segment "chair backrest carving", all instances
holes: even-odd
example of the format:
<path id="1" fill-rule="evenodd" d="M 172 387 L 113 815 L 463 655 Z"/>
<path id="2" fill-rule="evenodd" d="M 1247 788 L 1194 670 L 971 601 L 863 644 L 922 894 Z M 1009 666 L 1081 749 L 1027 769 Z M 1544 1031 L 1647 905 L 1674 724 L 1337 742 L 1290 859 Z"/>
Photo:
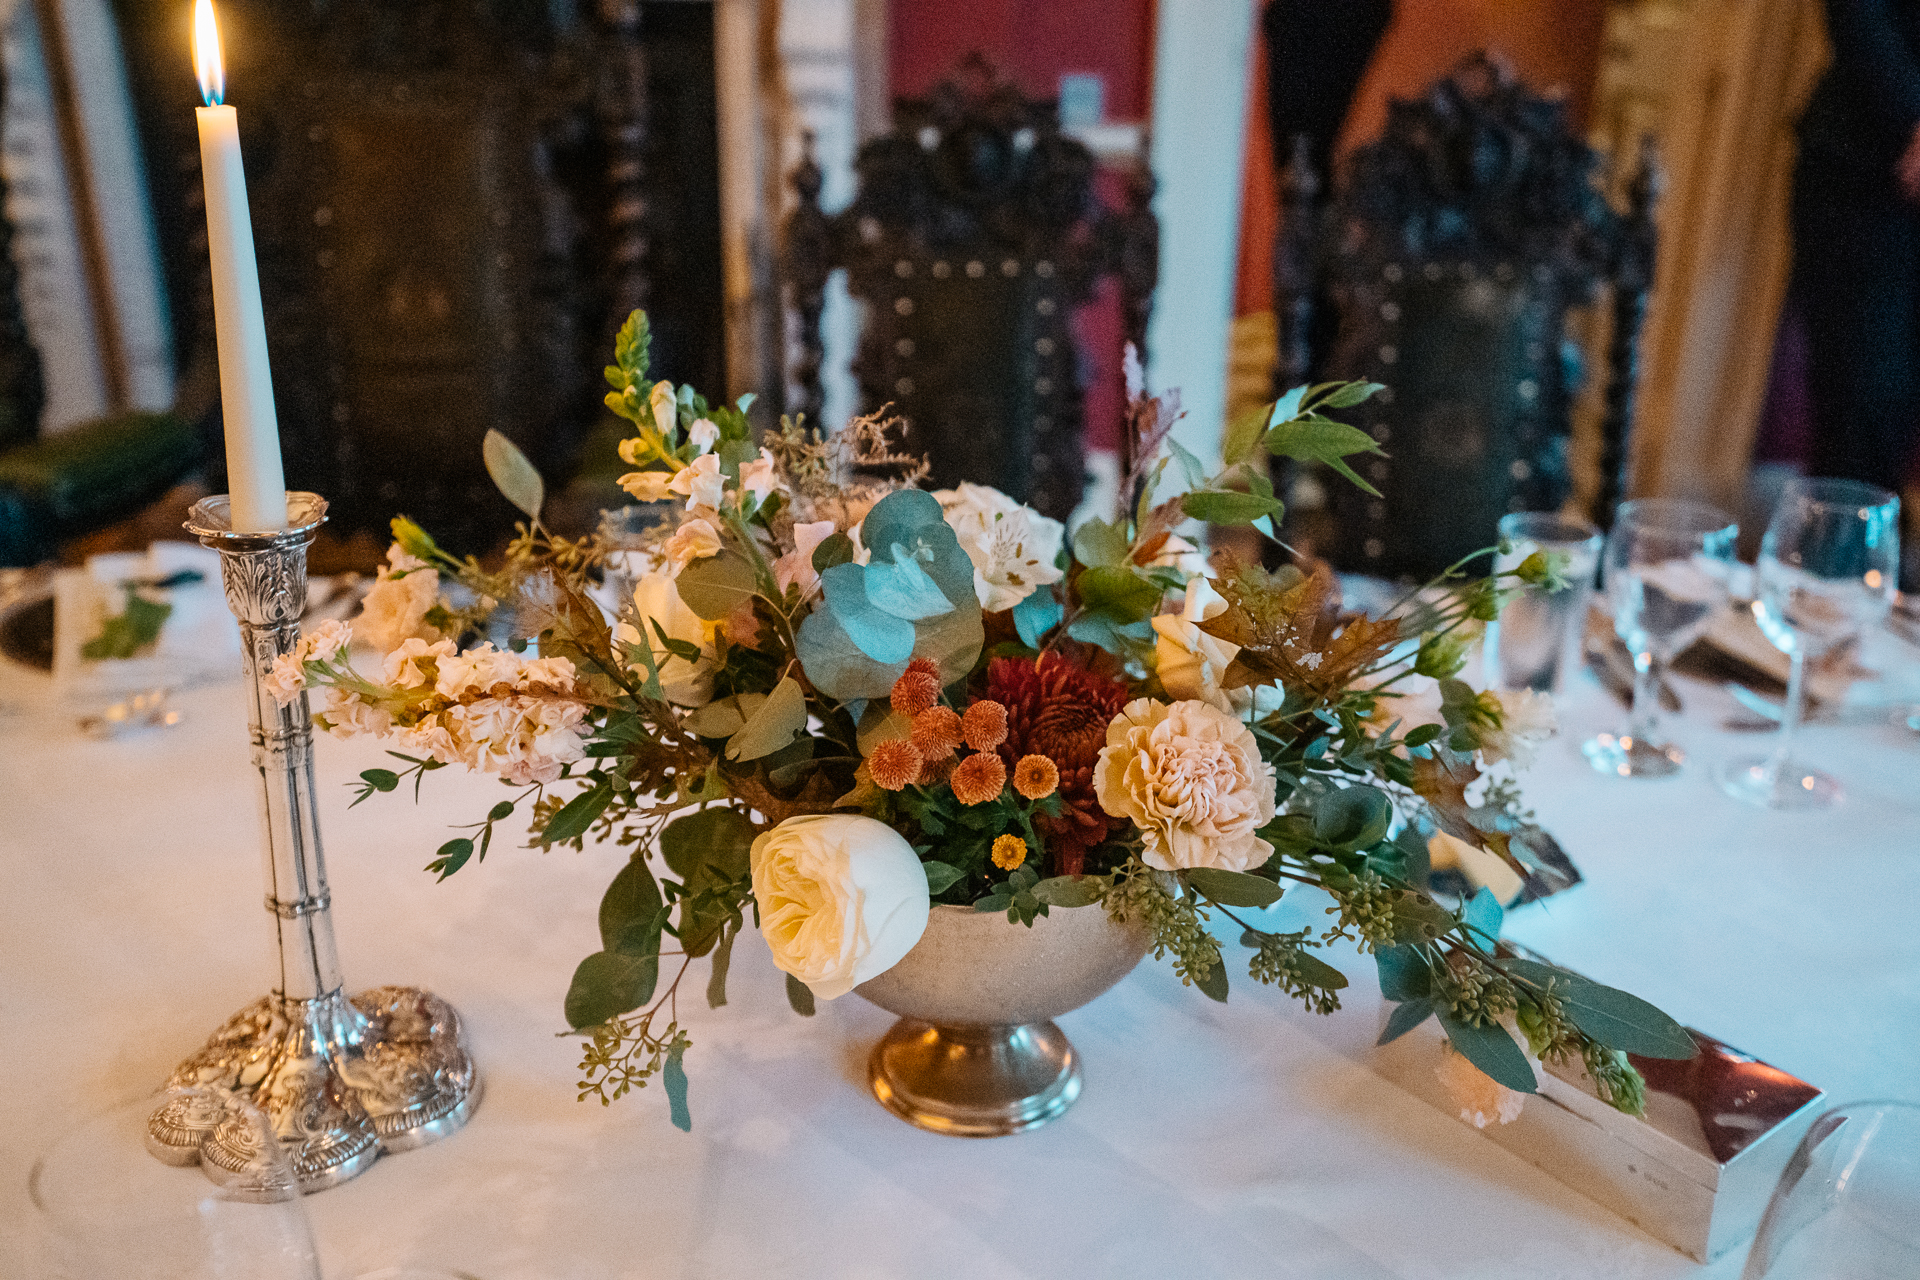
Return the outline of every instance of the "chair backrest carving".
<path id="1" fill-rule="evenodd" d="M 809 154 L 791 177 L 799 203 L 787 223 L 784 256 L 790 303 L 799 314 L 800 340 L 790 371 L 798 396 L 789 409 L 817 416 L 821 404 L 819 319 L 828 275 L 844 266 L 851 294 L 867 303 L 867 320 L 853 364 L 865 410 L 891 403 L 906 421 L 905 448 L 928 455 L 935 486 L 969 480 L 993 485 L 1051 515 L 1063 517 L 1078 503 L 1085 478 L 1081 374 L 1069 317 L 1103 273 L 1119 277 L 1127 337 L 1142 346 L 1157 272 L 1158 226 L 1148 207 L 1153 183 L 1144 172 L 1127 176 L 1120 209 L 1103 209 L 1094 194 L 1096 160 L 1084 145 L 1060 132 L 1052 104 L 1031 104 L 976 56 L 963 69 L 968 79 L 943 85 L 925 101 L 896 103 L 896 130 L 863 145 L 856 161 L 858 193 L 846 210 L 828 216 L 818 203 L 822 175 Z"/>
<path id="2" fill-rule="evenodd" d="M 599 404 L 591 371 L 627 310 L 648 303 L 656 184 L 647 170 L 649 91 L 639 0 L 550 5 L 506 0 L 223 0 L 232 98 L 240 109 L 276 392 L 290 483 L 327 493 L 336 527 L 377 532 L 401 508 L 470 546 L 492 540 L 512 518 L 483 472 L 478 443 L 490 427 L 510 436 L 550 475 L 564 476 Z M 169 267 L 177 346 L 183 357 L 211 338 L 189 60 L 171 7 L 116 0 Z M 716 382 L 721 333 L 685 333 L 683 345 L 711 347 L 714 367 L 687 370 Z M 673 346 L 674 316 L 655 318 L 662 346 Z M 702 352 L 661 353 L 698 366 Z"/>
<path id="3" fill-rule="evenodd" d="M 1569 127 L 1563 102 L 1530 94 L 1502 65 L 1475 54 L 1418 100 L 1393 102 L 1382 139 L 1354 153 L 1346 186 L 1324 205 L 1314 199 L 1318 180 L 1301 148 L 1282 179 L 1282 228 L 1276 263 L 1281 379 L 1366 378 L 1387 384 L 1360 422 L 1388 452 L 1360 468 L 1379 496 L 1334 483 L 1327 492 L 1329 519 L 1303 518 L 1316 550 L 1346 567 L 1389 575 L 1427 576 L 1490 541 L 1505 511 L 1556 509 L 1569 497 L 1570 410 L 1584 373 L 1566 328 L 1566 311 L 1608 295 L 1612 321 L 1597 519 L 1605 526 L 1619 499 L 1632 407 L 1638 338 L 1652 276 L 1655 181 L 1650 148 L 1624 213 L 1613 210 L 1593 182 L 1599 158 Z"/>

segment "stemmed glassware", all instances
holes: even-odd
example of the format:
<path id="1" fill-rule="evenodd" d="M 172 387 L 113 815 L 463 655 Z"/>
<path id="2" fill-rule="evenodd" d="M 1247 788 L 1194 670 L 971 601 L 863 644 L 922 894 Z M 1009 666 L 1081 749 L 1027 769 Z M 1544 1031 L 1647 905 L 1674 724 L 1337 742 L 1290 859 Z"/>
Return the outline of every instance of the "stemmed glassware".
<path id="1" fill-rule="evenodd" d="M 1730 761 L 1720 772 L 1721 785 L 1731 796 L 1754 805 L 1782 809 L 1824 807 L 1840 801 L 1843 789 L 1830 775 L 1792 762 L 1793 736 L 1803 713 L 1806 662 L 1848 641 L 1887 615 L 1895 592 L 1899 563 L 1897 497 L 1882 489 L 1852 480 L 1800 479 L 1787 486 L 1763 540 L 1756 575 L 1755 619 L 1770 642 L 1789 656 L 1790 665 L 1780 733 L 1771 755 Z"/>
<path id="2" fill-rule="evenodd" d="M 1861 1102 L 1841 1107 L 1816 1119 L 1784 1171 L 1760 1225 L 1743 1272 L 1743 1280 L 1905 1280 L 1920 1274 L 1920 1106 L 1896 1102 Z"/>
<path id="3" fill-rule="evenodd" d="M 1705 631 L 1715 614 L 1727 606 L 1737 527 L 1732 517 L 1708 504 L 1672 499 L 1642 499 L 1620 505 L 1604 556 L 1605 591 L 1614 615 L 1616 632 L 1633 656 L 1635 675 L 1631 721 L 1625 734 L 1601 733 L 1583 745 L 1583 752 L 1596 770 L 1620 776 L 1662 776 L 1678 771 L 1685 757 L 1679 748 L 1660 739 L 1658 695 L 1661 669 Z"/>

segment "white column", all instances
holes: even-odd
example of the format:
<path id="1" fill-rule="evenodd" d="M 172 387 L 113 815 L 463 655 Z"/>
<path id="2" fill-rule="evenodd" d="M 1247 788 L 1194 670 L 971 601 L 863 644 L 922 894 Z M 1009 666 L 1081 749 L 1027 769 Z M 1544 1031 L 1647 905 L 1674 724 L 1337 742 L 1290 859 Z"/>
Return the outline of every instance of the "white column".
<path id="1" fill-rule="evenodd" d="M 1237 257 L 1250 50 L 1255 20 L 1253 0 L 1160 0 L 1154 59 L 1151 164 L 1159 185 L 1155 205 L 1161 228 L 1160 274 L 1148 339 L 1148 380 L 1151 391 L 1179 387 L 1187 415 L 1174 432 L 1182 444 L 1207 461 L 1217 460 L 1225 421 L 1229 334 Z"/>

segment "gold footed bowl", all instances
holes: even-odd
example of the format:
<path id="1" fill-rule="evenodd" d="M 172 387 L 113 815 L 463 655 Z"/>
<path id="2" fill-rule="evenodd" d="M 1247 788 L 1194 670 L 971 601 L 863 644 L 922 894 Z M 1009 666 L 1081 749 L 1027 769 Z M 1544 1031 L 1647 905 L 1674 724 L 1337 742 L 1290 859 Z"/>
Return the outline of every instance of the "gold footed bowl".
<path id="1" fill-rule="evenodd" d="M 987 1137 L 1022 1132 L 1057 1118 L 1074 1102 L 1083 1087 L 1079 1056 L 1052 1019 L 1092 1001 L 1126 976 L 1150 948 L 1150 933 L 1141 921 L 1115 924 L 1101 907 L 1055 908 L 1028 928 L 997 912 L 975 912 L 970 906 L 934 905 L 923 937 L 897 965 L 856 988 L 860 996 L 901 1018 L 877 1044 L 869 1060 L 869 1084 L 877 1099 L 893 1113 L 923 1129 L 956 1136 Z"/>

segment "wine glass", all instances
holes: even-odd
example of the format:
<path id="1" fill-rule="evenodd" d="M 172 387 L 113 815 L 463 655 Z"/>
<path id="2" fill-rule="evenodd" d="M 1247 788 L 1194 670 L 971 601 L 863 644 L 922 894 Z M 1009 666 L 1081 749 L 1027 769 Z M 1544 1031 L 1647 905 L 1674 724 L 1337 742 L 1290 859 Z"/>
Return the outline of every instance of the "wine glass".
<path id="1" fill-rule="evenodd" d="M 1805 662 L 1853 639 L 1889 612 L 1898 575 L 1898 498 L 1881 488 L 1852 480 L 1800 479 L 1787 486 L 1762 542 L 1753 612 L 1766 639 L 1789 656 L 1789 676 L 1779 736 L 1770 755 L 1732 760 L 1720 772 L 1721 787 L 1737 799 L 1762 807 L 1789 809 L 1825 807 L 1839 802 L 1844 792 L 1831 775 L 1792 762 L 1793 736 L 1803 713 Z"/>
<path id="2" fill-rule="evenodd" d="M 1876 1101 L 1848 1104 L 1816 1119 L 1783 1172 L 1762 1220 L 1742 1274 L 1744 1280 L 1907 1280 L 1920 1275 L 1920 1105 Z"/>
<path id="3" fill-rule="evenodd" d="M 1665 776 L 1678 770 L 1686 757 L 1678 747 L 1659 739 L 1658 694 L 1661 668 L 1700 636 L 1729 599 L 1728 579 L 1733 561 L 1737 525 L 1730 515 L 1706 504 L 1674 499 L 1641 499 L 1620 505 L 1604 556 L 1605 591 L 1614 615 L 1615 631 L 1633 656 L 1635 675 L 1630 725 L 1624 734 L 1601 733 L 1583 745 L 1583 752 L 1596 770 L 1625 777 Z"/>
<path id="4" fill-rule="evenodd" d="M 264 1116 L 242 1098 L 223 1089 L 177 1089 L 119 1107 L 76 1125 L 36 1162 L 29 1175 L 29 1191 L 64 1274 L 74 1280 L 132 1274 L 166 1280 L 320 1280 L 321 1272 L 310 1227 L 293 1173 Z M 153 1124 L 198 1129 L 228 1128 L 231 1139 L 221 1144 L 235 1168 L 184 1168 L 165 1163 L 149 1150 Z M 232 1154 L 249 1153 L 244 1163 Z"/>

